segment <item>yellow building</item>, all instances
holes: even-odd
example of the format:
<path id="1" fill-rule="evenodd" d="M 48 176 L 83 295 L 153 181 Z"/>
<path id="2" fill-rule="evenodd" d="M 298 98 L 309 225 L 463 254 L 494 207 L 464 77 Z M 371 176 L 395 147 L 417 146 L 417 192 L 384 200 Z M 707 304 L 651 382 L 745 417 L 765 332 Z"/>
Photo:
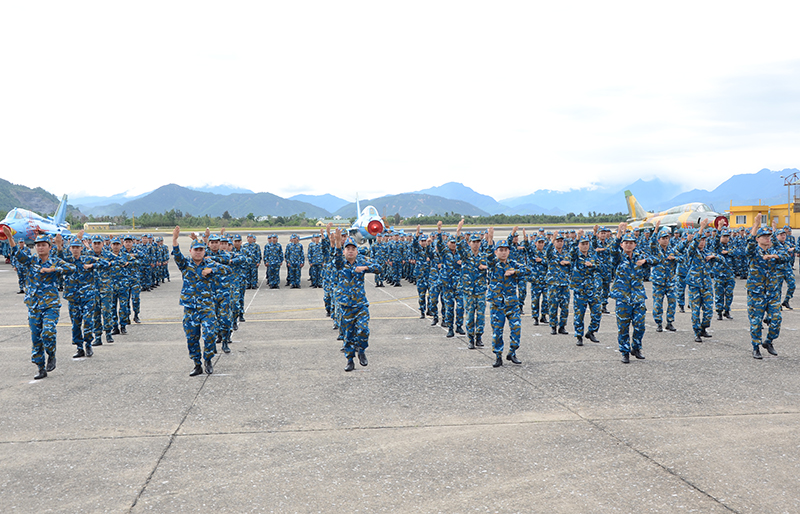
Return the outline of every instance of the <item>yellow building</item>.
<path id="1" fill-rule="evenodd" d="M 742 206 L 733 206 L 732 203 L 729 211 L 729 226 L 733 228 L 746 227 L 751 227 L 758 212 L 762 213 L 762 224 L 771 224 L 772 220 L 777 218 L 778 226 L 782 227 L 788 223 L 792 228 L 800 228 L 800 205 L 796 204 L 780 204 L 771 206 L 764 205 Z M 787 205 L 791 208 L 791 214 L 787 213 Z"/>

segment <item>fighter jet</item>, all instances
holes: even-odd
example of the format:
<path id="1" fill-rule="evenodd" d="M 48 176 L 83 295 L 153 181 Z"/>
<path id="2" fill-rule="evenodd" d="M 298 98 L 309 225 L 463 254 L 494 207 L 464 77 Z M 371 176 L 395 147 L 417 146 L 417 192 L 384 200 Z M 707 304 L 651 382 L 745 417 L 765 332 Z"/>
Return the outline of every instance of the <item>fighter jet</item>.
<path id="1" fill-rule="evenodd" d="M 2 230 L 2 226 L 7 226 L 12 230 L 12 234 L 15 238 L 17 242 L 23 240 L 27 244 L 32 244 L 39 233 L 54 236 L 59 233 L 63 236 L 70 234 L 69 225 L 65 220 L 66 216 L 67 202 L 67 195 L 64 195 L 54 215 L 46 218 L 26 209 L 18 208 L 11 209 L 6 216 L 0 223 L 0 240 L 5 240 L 6 237 Z"/>
<path id="2" fill-rule="evenodd" d="M 362 212 L 358 198 L 356 196 L 356 205 L 358 216 L 349 230 L 350 235 L 354 237 L 358 244 L 362 244 L 366 241 L 374 241 L 376 235 L 384 231 L 385 225 L 376 208 L 371 205 L 366 206 Z"/>
<path id="3" fill-rule="evenodd" d="M 728 220 L 725 215 L 714 211 L 709 205 L 698 202 L 694 202 L 673 207 L 667 210 L 658 213 L 648 212 L 641 206 L 630 191 L 626 190 L 624 194 L 628 210 L 628 225 L 632 228 L 652 228 L 658 219 L 661 227 L 682 228 L 698 228 L 703 219 L 707 219 L 709 225 L 718 228 L 728 225 Z"/>

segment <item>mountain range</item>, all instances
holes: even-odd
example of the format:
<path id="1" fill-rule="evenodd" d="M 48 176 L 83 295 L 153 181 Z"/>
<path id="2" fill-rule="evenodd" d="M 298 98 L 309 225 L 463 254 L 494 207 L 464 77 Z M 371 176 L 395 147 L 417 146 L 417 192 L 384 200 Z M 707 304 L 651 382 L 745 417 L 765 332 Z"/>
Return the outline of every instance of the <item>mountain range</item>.
<path id="1" fill-rule="evenodd" d="M 658 178 L 646 181 L 641 179 L 623 188 L 600 185 L 566 191 L 538 190 L 526 195 L 497 200 L 456 182 L 417 191 L 360 200 L 361 206 L 372 205 L 383 215 L 389 217 L 396 213 L 403 217 L 457 213 L 467 216 L 502 214 L 525 214 L 610 213 L 625 212 L 624 190 L 630 190 L 646 210 L 657 211 L 688 202 L 705 202 L 721 212 L 733 205 L 748 205 L 761 203 L 768 205 L 786 203 L 787 190 L 781 177 L 800 172 L 796 168 L 777 171 L 763 169 L 755 173 L 734 175 L 711 191 L 700 189 L 684 191 L 680 185 Z M 304 213 L 309 218 L 326 218 L 338 215 L 344 218 L 356 216 L 356 204 L 332 195 L 296 195 L 286 199 L 267 192 L 259 192 L 228 185 L 191 188 L 168 184 L 146 194 L 131 197 L 123 193 L 108 197 L 89 196 L 69 199 L 75 204 L 69 211 L 96 216 L 115 216 L 124 213 L 128 215 L 150 212 L 160 213 L 174 209 L 186 214 L 220 216 L 226 211 L 233 217 L 244 217 L 251 213 L 255 215 L 287 216 Z M 0 210 L 23 207 L 44 215 L 54 212 L 59 199 L 41 188 L 32 189 L 0 179 Z"/>

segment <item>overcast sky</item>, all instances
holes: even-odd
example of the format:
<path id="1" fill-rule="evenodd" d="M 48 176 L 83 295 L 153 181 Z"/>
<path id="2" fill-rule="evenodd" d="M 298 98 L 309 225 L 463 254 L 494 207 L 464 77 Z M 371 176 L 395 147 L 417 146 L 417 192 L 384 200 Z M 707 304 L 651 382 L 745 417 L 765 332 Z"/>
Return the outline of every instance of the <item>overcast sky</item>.
<path id="1" fill-rule="evenodd" d="M 545 188 L 563 190 L 597 184 L 623 184 L 656 176 L 693 188 L 713 188 L 733 174 L 800 166 L 800 49 L 797 2 L 617 2 L 439 2 L 435 1 L 211 2 L 90 2 L 57 1 L 0 3 L 0 176 L 13 182 L 71 196 L 145 192 L 171 182 L 186 186 L 229 184 L 283 196 L 330 193 L 349 200 L 422 189 L 455 180 L 499 200 Z"/>

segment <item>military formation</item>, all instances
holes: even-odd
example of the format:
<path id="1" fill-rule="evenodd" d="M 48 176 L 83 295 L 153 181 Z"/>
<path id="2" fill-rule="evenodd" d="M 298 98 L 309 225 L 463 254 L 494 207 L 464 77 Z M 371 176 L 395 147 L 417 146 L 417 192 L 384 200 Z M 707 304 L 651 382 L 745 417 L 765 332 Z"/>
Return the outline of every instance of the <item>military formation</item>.
<path id="1" fill-rule="evenodd" d="M 369 335 L 369 307 L 364 289 L 366 272 L 374 275 L 374 287 L 402 287 L 403 282 L 416 286 L 419 316 L 447 329 L 446 336 L 467 335 L 469 349 L 482 348 L 487 304 L 489 308 L 494 367 L 502 367 L 504 359 L 518 365 L 523 318 L 527 306 L 533 325 L 548 324 L 552 336 L 569 334 L 567 328 L 572 308 L 572 333 L 577 346 L 599 342 L 597 335 L 610 299 L 614 300 L 618 347 L 623 363 L 645 358 L 642 349 L 647 308 L 644 281 L 652 282 L 652 317 L 658 331 L 675 331 L 675 315 L 690 306 L 694 341 L 702 343 L 715 315 L 718 322 L 730 321 L 735 280 L 747 280 L 747 300 L 753 358 L 762 359 L 761 348 L 777 356 L 774 344 L 780 333 L 782 309 L 790 309 L 796 282 L 793 269 L 796 242 L 789 227 L 762 227 L 760 215 L 750 229 L 714 229 L 703 224 L 697 229 L 672 230 L 656 226 L 651 230 L 629 230 L 624 222 L 614 230 L 596 225 L 593 230 L 545 231 L 514 228 L 506 238 L 494 241 L 494 229 L 466 232 L 461 221 L 453 233 L 443 232 L 441 221 L 431 233 L 383 232 L 368 246 L 359 246 L 344 231 L 319 230 L 305 248 L 295 233 L 284 249 L 272 233 L 262 248 L 251 233 L 244 243 L 240 235 L 192 233 L 188 258 L 179 247 L 180 226 L 174 229 L 171 253 L 183 277 L 180 304 L 184 307 L 183 325 L 193 369 L 190 375 L 211 374 L 218 344 L 224 353 L 230 353 L 231 335 L 244 320 L 244 291 L 259 288 L 259 267 L 263 260 L 265 287 L 280 289 L 281 268 L 286 264 L 286 287 L 300 289 L 302 272 L 307 260 L 309 287 L 323 289 L 323 301 L 346 359 L 345 371 L 355 370 L 355 359 L 366 367 Z M 140 322 L 140 291 L 148 291 L 169 280 L 168 264 L 170 249 L 151 235 L 113 237 L 78 235 L 67 240 L 39 236 L 32 251 L 15 241 L 8 230 L 9 256 L 19 276 L 20 292 L 25 294 L 32 340 L 32 362 L 38 367 L 37 380 L 55 369 L 55 331 L 60 309 L 59 291 L 69 303 L 75 358 L 93 356 L 93 347 L 113 342 L 113 335 L 126 334 L 128 325 Z"/>
<path id="2" fill-rule="evenodd" d="M 19 278 L 20 294 L 24 294 L 32 340 L 32 361 L 38 369 L 35 379 L 44 378 L 56 368 L 56 326 L 59 320 L 61 303 L 60 294 L 68 301 L 72 342 L 77 347 L 73 358 L 92 357 L 96 347 L 107 343 L 114 343 L 113 335 L 127 335 L 127 327 L 133 323 L 140 323 L 141 291 L 150 291 L 169 280 L 168 262 L 169 254 L 161 238 L 154 238 L 148 234 L 140 236 L 127 235 L 113 238 L 100 235 L 86 236 L 82 232 L 65 240 L 59 235 L 52 239 L 46 235 L 36 237 L 32 251 L 21 242 L 16 245 L 10 229 L 3 228 L 10 245 L 10 258 Z"/>

